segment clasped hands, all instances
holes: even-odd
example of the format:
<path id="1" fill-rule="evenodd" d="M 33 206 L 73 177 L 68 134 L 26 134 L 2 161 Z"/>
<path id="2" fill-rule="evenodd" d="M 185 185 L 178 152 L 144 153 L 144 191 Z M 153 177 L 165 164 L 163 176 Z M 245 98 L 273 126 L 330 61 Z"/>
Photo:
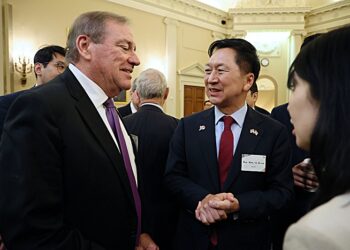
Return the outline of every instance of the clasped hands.
<path id="1" fill-rule="evenodd" d="M 213 195 L 209 193 L 203 200 L 199 202 L 195 211 L 195 216 L 197 220 L 201 221 L 204 225 L 209 225 L 219 221 L 227 219 L 229 213 L 237 212 L 239 209 L 239 203 L 232 193 L 221 193 Z"/>

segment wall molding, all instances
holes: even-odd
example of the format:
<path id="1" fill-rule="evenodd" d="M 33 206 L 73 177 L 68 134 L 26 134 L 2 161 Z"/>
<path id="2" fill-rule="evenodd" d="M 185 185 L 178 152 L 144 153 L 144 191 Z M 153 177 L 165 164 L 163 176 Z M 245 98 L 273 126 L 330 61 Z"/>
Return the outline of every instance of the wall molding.
<path id="1" fill-rule="evenodd" d="M 107 0 L 107 1 L 133 8 L 156 15 L 164 17 L 167 17 L 178 20 L 182 22 L 209 29 L 218 32 L 222 33 L 227 34 L 229 29 L 227 26 L 228 13 L 195 1 L 175 0 Z M 222 20 L 226 22 L 226 24 L 222 24 Z"/>

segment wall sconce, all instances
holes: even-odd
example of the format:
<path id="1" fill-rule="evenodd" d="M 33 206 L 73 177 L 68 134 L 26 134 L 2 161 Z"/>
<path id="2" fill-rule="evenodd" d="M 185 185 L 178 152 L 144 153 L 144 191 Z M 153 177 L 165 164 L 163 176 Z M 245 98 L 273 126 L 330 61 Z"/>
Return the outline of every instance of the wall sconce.
<path id="1" fill-rule="evenodd" d="M 27 80 L 27 74 L 31 73 L 33 69 L 33 65 L 30 62 L 29 58 L 23 57 L 24 58 L 19 57 L 18 60 L 18 64 L 17 62 L 14 64 L 15 70 L 21 74 L 21 85 L 23 86 L 26 84 Z"/>

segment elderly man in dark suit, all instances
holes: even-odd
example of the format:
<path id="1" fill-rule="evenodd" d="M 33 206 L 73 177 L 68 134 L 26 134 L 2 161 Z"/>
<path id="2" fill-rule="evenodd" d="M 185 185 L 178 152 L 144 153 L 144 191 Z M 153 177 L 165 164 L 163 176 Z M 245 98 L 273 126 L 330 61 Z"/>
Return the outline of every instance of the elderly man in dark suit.
<path id="1" fill-rule="evenodd" d="M 209 62 L 205 68 L 205 83 L 210 100 L 215 107 L 181 119 L 171 142 L 165 177 L 165 182 L 180 203 L 181 207 L 176 240 L 178 249 L 184 250 L 197 249 L 203 250 L 214 249 L 256 250 L 260 249 L 269 250 L 271 246 L 270 235 L 270 215 L 283 207 L 293 198 L 293 180 L 290 165 L 290 149 L 286 128 L 279 123 L 266 116 L 252 110 L 245 101 L 248 90 L 259 75 L 260 66 L 255 48 L 248 42 L 242 39 L 225 39 L 216 41 L 209 47 Z"/>
<path id="2" fill-rule="evenodd" d="M 130 88 L 131 73 L 134 67 L 140 63 L 135 51 L 135 44 L 126 18 L 113 13 L 96 11 L 82 14 L 75 21 L 68 36 L 66 58 L 69 63 L 69 68 L 49 84 L 27 91 L 18 97 L 11 107 L 4 128 L 0 151 L 0 230 L 6 246 L 11 250 L 50 249 L 87 249 L 91 250 L 124 249 L 134 250 L 136 245 L 157 248 L 147 234 L 141 234 L 141 206 L 137 188 L 140 184 L 135 163 L 132 142 L 116 113 L 112 100 L 121 90 Z"/>
<path id="3" fill-rule="evenodd" d="M 169 143 L 178 122 L 177 119 L 164 113 L 163 107 L 168 95 L 168 90 L 166 81 L 164 75 L 159 71 L 155 69 L 149 69 L 142 72 L 137 79 L 137 87 L 136 92 L 140 100 L 140 107 L 137 113 L 128 116 L 124 119 L 126 127 L 130 133 L 138 137 L 138 151 L 137 155 L 140 163 L 140 172 L 144 185 L 144 196 L 146 203 L 144 207 L 149 208 L 149 215 L 148 219 L 150 227 L 150 233 L 152 237 L 162 250 L 172 249 L 172 245 L 177 221 L 177 215 L 178 211 L 174 199 L 163 187 L 163 179 L 169 147 Z"/>

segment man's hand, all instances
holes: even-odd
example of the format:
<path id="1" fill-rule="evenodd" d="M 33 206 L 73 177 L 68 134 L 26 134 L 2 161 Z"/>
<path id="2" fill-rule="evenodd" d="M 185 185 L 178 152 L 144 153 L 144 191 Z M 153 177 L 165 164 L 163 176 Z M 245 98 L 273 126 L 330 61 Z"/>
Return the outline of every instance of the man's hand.
<path id="1" fill-rule="evenodd" d="M 6 250 L 6 249 L 3 243 L 1 235 L 0 236 L 0 250 Z"/>
<path id="2" fill-rule="evenodd" d="M 205 197 L 202 201 L 199 201 L 198 205 L 195 211 L 195 215 L 197 219 L 206 225 L 209 225 L 222 220 L 227 219 L 227 214 L 231 212 L 237 211 L 239 209 L 238 200 L 230 193 L 220 193 L 215 195 L 210 194 Z"/>
<path id="3" fill-rule="evenodd" d="M 159 248 L 149 235 L 145 233 L 144 233 L 140 235 L 140 240 L 139 245 L 134 249 L 137 250 L 159 250 Z"/>
<path id="4" fill-rule="evenodd" d="M 227 214 L 239 211 L 239 203 L 232 193 L 223 193 L 219 194 L 221 199 L 216 200 L 212 200 L 209 202 L 209 206 L 216 209 L 225 211 L 226 215 Z"/>
<path id="5" fill-rule="evenodd" d="M 311 164 L 307 162 L 303 161 L 296 165 L 292 168 L 294 181 L 294 185 L 304 189 L 309 190 L 316 189 L 319 185 L 318 179 L 315 173 Z"/>

